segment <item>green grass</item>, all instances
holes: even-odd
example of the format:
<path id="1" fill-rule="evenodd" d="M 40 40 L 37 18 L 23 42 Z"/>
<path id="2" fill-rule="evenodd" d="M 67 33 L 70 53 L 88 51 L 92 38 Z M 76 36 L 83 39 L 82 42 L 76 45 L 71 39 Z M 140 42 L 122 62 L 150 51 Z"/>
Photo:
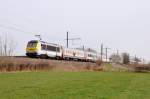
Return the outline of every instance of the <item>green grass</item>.
<path id="1" fill-rule="evenodd" d="M 113 72 L 27 72 L 25 73 L 1 73 L 0 76 L 0 99 L 150 99 L 150 74 L 148 73 L 131 73 L 123 72 L 125 73 Z"/>

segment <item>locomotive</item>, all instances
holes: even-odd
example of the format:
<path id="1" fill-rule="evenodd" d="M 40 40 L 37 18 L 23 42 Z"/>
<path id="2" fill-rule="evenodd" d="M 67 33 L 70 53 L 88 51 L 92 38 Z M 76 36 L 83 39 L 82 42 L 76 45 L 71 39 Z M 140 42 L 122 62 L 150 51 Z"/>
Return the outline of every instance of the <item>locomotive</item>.
<path id="1" fill-rule="evenodd" d="M 89 49 L 70 48 L 66 48 L 61 45 L 57 44 L 49 43 L 42 41 L 34 40 L 32 40 L 28 42 L 26 49 L 26 55 L 29 57 L 36 58 L 34 57 L 43 58 L 52 58 L 56 59 L 69 60 L 87 61 L 94 62 L 98 60 L 99 58 L 100 60 L 100 54 L 96 51 L 89 48 Z"/>

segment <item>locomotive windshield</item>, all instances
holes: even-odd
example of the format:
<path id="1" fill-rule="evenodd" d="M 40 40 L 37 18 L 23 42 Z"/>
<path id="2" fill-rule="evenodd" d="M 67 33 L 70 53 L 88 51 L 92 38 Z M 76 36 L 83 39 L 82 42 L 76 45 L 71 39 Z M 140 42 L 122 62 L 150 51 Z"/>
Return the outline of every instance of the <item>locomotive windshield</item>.
<path id="1" fill-rule="evenodd" d="M 32 41 L 28 42 L 27 48 L 28 47 L 32 47 L 32 48 L 36 47 L 38 42 L 36 41 Z"/>

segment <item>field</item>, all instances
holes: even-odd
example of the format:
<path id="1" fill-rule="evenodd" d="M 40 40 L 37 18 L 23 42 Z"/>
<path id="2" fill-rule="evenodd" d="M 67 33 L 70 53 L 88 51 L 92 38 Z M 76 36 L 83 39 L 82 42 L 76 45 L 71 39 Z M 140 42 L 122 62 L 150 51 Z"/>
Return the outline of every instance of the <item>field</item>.
<path id="1" fill-rule="evenodd" d="M 139 73 L 119 72 L 18 72 L 14 73 L 1 73 L 0 76 L 0 99 L 149 99 L 150 97 L 150 74 L 148 73 Z"/>

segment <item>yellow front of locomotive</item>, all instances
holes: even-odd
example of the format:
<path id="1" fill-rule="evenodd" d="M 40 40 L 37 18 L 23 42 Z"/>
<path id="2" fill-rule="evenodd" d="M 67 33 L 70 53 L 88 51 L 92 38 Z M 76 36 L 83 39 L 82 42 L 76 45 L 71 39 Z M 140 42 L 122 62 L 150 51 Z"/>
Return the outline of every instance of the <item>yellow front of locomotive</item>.
<path id="1" fill-rule="evenodd" d="M 39 53 L 39 52 L 41 49 L 41 43 L 39 41 L 31 40 L 33 41 L 29 41 L 26 48 L 26 55 L 29 57 L 37 57 Z"/>

